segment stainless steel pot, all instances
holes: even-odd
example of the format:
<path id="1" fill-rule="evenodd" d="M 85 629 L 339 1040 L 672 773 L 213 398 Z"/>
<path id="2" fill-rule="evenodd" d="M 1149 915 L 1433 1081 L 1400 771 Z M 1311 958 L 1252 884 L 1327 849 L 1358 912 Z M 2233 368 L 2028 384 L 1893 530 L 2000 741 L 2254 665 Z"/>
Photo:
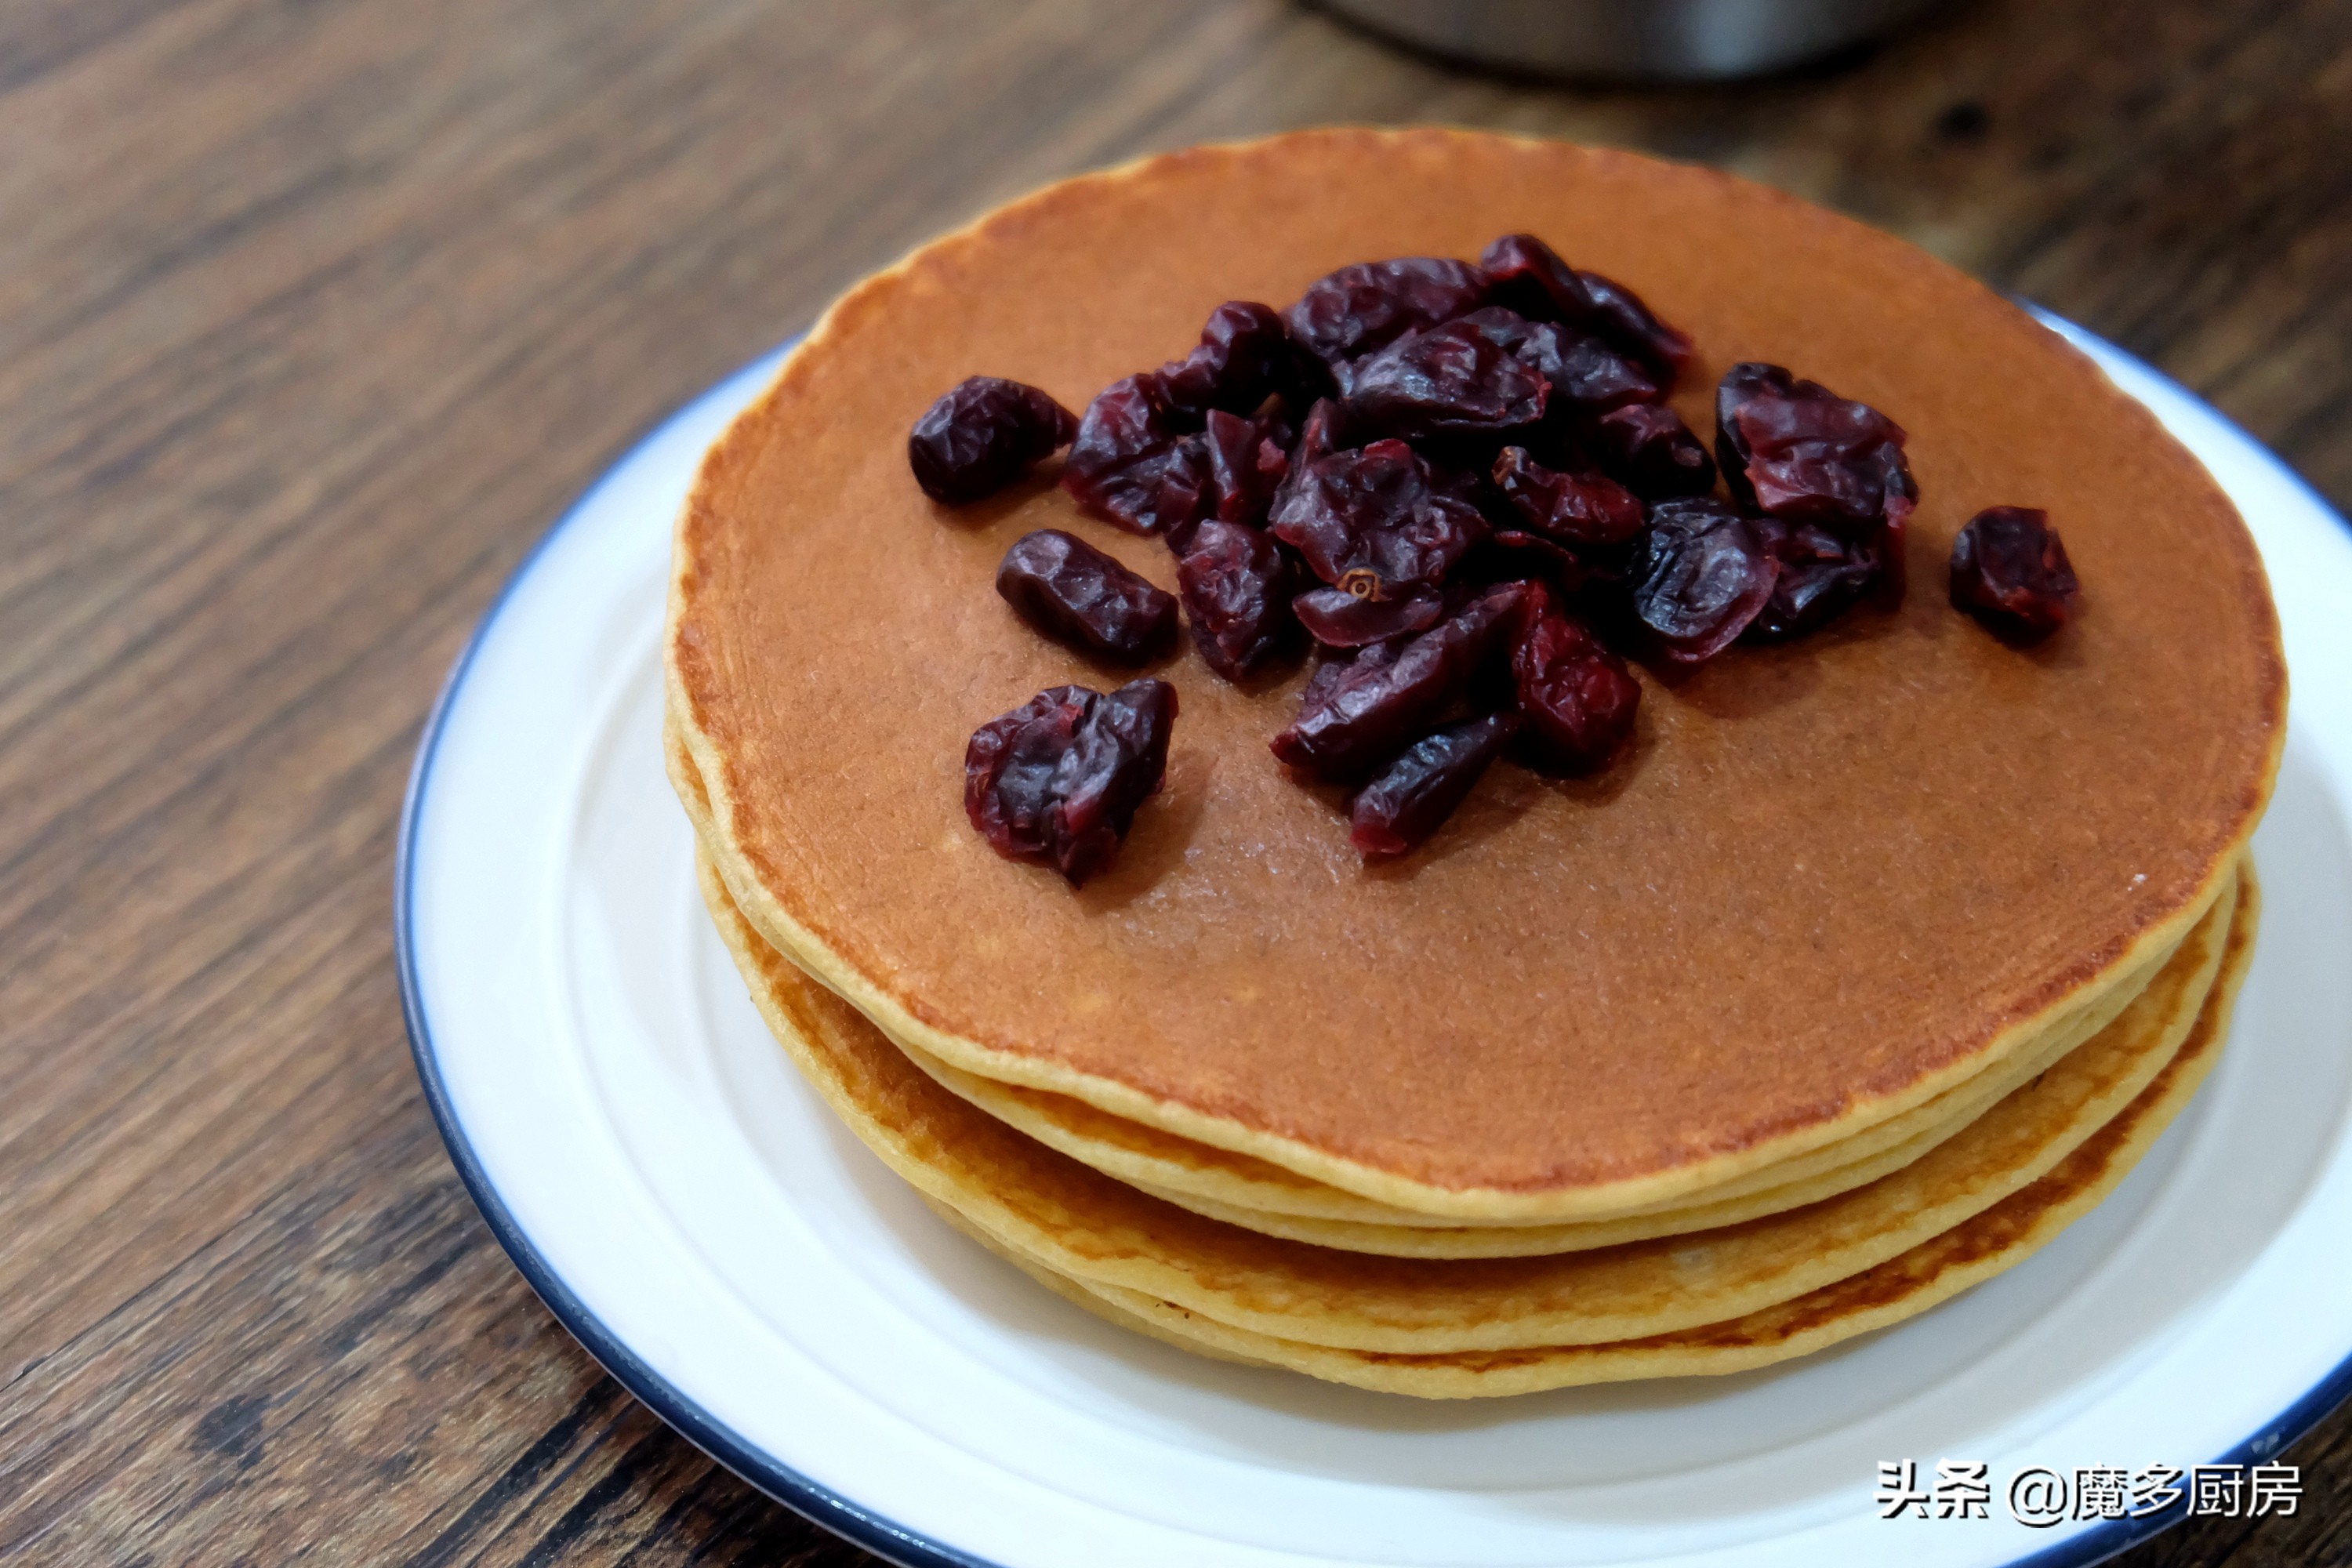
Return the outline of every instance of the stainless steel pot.
<path id="1" fill-rule="evenodd" d="M 1496 66 L 1570 77 L 1660 80 L 1722 79 L 1760 74 L 1802 62 L 1885 30 L 1937 0 L 1318 0 L 1324 7 L 1405 41 L 1453 57 Z"/>

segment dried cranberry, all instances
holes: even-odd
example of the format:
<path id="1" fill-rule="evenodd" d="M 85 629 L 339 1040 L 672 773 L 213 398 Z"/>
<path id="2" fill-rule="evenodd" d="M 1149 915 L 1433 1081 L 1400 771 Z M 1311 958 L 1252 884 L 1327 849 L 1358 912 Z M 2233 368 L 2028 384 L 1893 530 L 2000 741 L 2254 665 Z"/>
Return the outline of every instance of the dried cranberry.
<path id="1" fill-rule="evenodd" d="M 1217 308 L 1203 331 L 1201 343 L 1183 359 L 1116 382 L 1094 399 L 1078 421 L 1062 482 L 1084 511 L 1144 533 L 1184 532 L 1200 518 L 1220 512 L 1215 443 L 1207 431 L 1218 411 L 1232 416 L 1254 415 L 1275 394 L 1298 395 L 1301 358 L 1274 311 L 1263 305 L 1236 300 Z M 1259 424 L 1261 441 L 1281 429 L 1276 420 Z M 1253 447 L 1244 468 L 1258 460 Z"/>
<path id="2" fill-rule="evenodd" d="M 1177 704 L 1175 689 L 1164 681 L 1145 678 L 1104 695 L 1081 686 L 1056 687 L 977 729 L 966 753 L 965 805 L 971 823 L 1002 855 L 1051 864 L 1076 886 L 1111 863 L 1140 805 L 1161 784 Z"/>
<path id="3" fill-rule="evenodd" d="M 1503 236 L 1489 246 L 1481 258 L 1481 268 L 1492 280 L 1496 300 L 1535 320 L 1553 320 L 1601 338 L 1612 348 L 1639 362 L 1653 374 L 1662 390 L 1669 387 L 1692 353 L 1690 337 L 1659 321 L 1632 290 L 1600 275 L 1572 270 L 1547 244 L 1530 235 Z"/>
<path id="4" fill-rule="evenodd" d="M 1350 658 L 1325 657 L 1318 660 L 1301 691 L 1300 707 L 1303 711 L 1324 705 L 1343 679 L 1361 679 L 1375 670 L 1394 663 L 1405 642 L 1400 639 L 1366 645 Z"/>
<path id="5" fill-rule="evenodd" d="M 1591 314 L 1591 300 L 1573 272 L 1549 245 L 1530 234 L 1501 236 L 1486 247 L 1480 258 L 1480 267 L 1489 279 L 1494 295 L 1499 301 L 1533 319 L 1581 321 Z"/>
<path id="6" fill-rule="evenodd" d="M 1090 403 L 1078 422 L 1061 482 L 1084 511 L 1143 533 L 1156 533 L 1196 510 L 1208 467 L 1206 449 L 1191 414 L 1171 403 L 1163 376 L 1153 371 L 1115 381 Z"/>
<path id="7" fill-rule="evenodd" d="M 1346 444 L 1338 434 L 1345 420 L 1338 403 L 1325 397 L 1312 405 L 1287 455 L 1285 475 L 1276 489 L 1269 510 L 1268 526 L 1307 488 L 1307 477 L 1316 463 L 1339 452 Z"/>
<path id="8" fill-rule="evenodd" d="M 1289 456 L 1289 476 L 1296 477 L 1303 466 L 1358 444 L 1345 433 L 1345 414 L 1339 404 L 1326 397 L 1311 404 Z"/>
<path id="9" fill-rule="evenodd" d="M 2047 513 L 2038 509 L 1999 506 L 1979 512 L 1958 531 L 1950 561 L 1950 602 L 2003 637 L 2016 642 L 2040 641 L 2063 626 L 2079 594 L 2079 584 L 2057 531 L 2047 525 Z"/>
<path id="10" fill-rule="evenodd" d="M 1642 689 L 1622 659 L 1604 647 L 1587 626 L 1553 606 L 1549 595 L 1538 588 L 1531 598 L 1525 626 L 1513 649 L 1511 662 L 1517 708 L 1528 722 L 1523 748 L 1530 763 L 1545 771 L 1578 774 L 1599 769 L 1614 757 L 1632 735 Z"/>
<path id="11" fill-rule="evenodd" d="M 1291 481 L 1278 499 L 1270 523 L 1275 535 L 1299 550 L 1318 578 L 1378 599 L 1402 594 L 1416 585 L 1440 584 L 1455 561 L 1490 531 L 1476 506 L 1435 486 L 1430 466 L 1403 441 L 1389 439 L 1295 465 Z"/>
<path id="12" fill-rule="evenodd" d="M 1538 342 L 1539 356 L 1535 363 L 1552 388 L 1557 401 L 1586 414 L 1601 414 L 1629 405 L 1649 403 L 1663 391 L 1633 361 L 1613 351 L 1595 336 L 1561 332 L 1555 349 Z"/>
<path id="13" fill-rule="evenodd" d="M 1493 581 L 1551 579 L 1569 592 L 1581 587 L 1594 576 L 1591 562 L 1551 539 L 1525 530 L 1503 529 L 1491 534 L 1486 547 L 1463 567 L 1464 574 Z"/>
<path id="14" fill-rule="evenodd" d="M 997 591 L 1032 626 L 1054 639 L 1116 662 L 1143 663 L 1167 648 L 1176 630 L 1176 600 L 1111 556 L 1061 530 L 1040 530 L 1023 536 L 1006 552 L 996 576 Z"/>
<path id="15" fill-rule="evenodd" d="M 1284 504 L 1302 488 L 1310 467 L 1353 443 L 1339 438 L 1346 419 L 1336 403 L 1324 396 L 1309 408 L 1289 451 L 1289 459 L 1282 471 L 1282 480 L 1275 489 L 1275 502 L 1267 510 L 1267 516 L 1277 517 Z"/>
<path id="16" fill-rule="evenodd" d="M 1694 346 L 1690 335 L 1662 321 L 1633 289 L 1598 274 L 1581 270 L 1575 275 L 1584 287 L 1596 312 L 1591 329 L 1622 352 L 1635 357 L 1658 374 L 1662 388 L 1670 388 L 1676 375 L 1689 362 Z"/>
<path id="17" fill-rule="evenodd" d="M 1209 413 L 1204 432 L 1182 438 L 1160 480 L 1154 509 L 1160 533 L 1179 558 L 1187 551 L 1198 524 L 1210 518 L 1262 528 L 1289 466 L 1286 447 L 1294 438 L 1286 422 L 1272 414 L 1249 420 L 1220 410 Z"/>
<path id="18" fill-rule="evenodd" d="M 1433 587 L 1420 587 L 1392 598 L 1380 599 L 1356 595 L 1342 588 L 1325 586 L 1302 595 L 1293 601 L 1293 612 L 1315 641 L 1328 647 L 1359 647 L 1427 629 L 1444 615 L 1444 595 Z"/>
<path id="19" fill-rule="evenodd" d="M 1227 680 L 1239 680 L 1259 668 L 1289 640 L 1293 623 L 1288 603 L 1294 585 L 1291 565 L 1271 537 L 1241 524 L 1211 519 L 1200 524 L 1178 564 L 1179 589 L 1195 643 L 1206 662 Z"/>
<path id="20" fill-rule="evenodd" d="M 1753 622 L 1769 599 L 1778 574 L 1778 562 L 1740 513 L 1717 500 L 1697 499 L 1668 501 L 1655 507 L 1636 563 L 1632 604 L 1635 616 L 1652 632 L 1665 658 L 1680 663 L 1702 662 L 1729 645 Z"/>
<path id="21" fill-rule="evenodd" d="M 1849 537 L 1862 537 L 1884 523 L 1900 524 L 1912 510 L 1917 491 L 1904 458 L 1905 432 L 1890 419 L 1867 405 L 1841 398 L 1814 382 L 1797 380 L 1782 367 L 1752 362 L 1733 366 L 1717 388 L 1717 457 L 1736 498 L 1789 523 L 1813 522 Z"/>
<path id="22" fill-rule="evenodd" d="M 1293 340 L 1328 365 L 1337 367 L 1386 346 L 1408 331 L 1433 326 L 1465 313 L 1484 302 L 1488 282 L 1479 268 L 1456 260 L 1439 258 L 1401 258 L 1345 267 L 1315 282 L 1283 315 Z"/>
<path id="23" fill-rule="evenodd" d="M 1601 474 L 1559 472 L 1537 463 L 1522 447 L 1506 447 L 1492 469 L 1492 479 L 1529 531 L 1570 545 L 1620 544 L 1634 539 L 1646 524 L 1642 503 L 1632 492 Z"/>
<path id="24" fill-rule="evenodd" d="M 1204 432 L 1185 436 L 1172 447 L 1160 475 L 1150 510 L 1151 522 L 1161 536 L 1180 556 L 1201 521 L 1215 514 L 1218 498 L 1214 476 L 1215 456 L 1209 436 Z"/>
<path id="25" fill-rule="evenodd" d="M 1401 645 L 1373 645 L 1333 677 L 1320 670 L 1306 689 L 1298 717 L 1271 744 L 1283 762 L 1328 776 L 1343 777 L 1361 773 L 1399 751 L 1439 719 L 1449 701 L 1465 693 L 1499 642 L 1516 625 L 1527 589 L 1513 584 L 1487 590 L 1471 600 L 1457 615 Z"/>
<path id="26" fill-rule="evenodd" d="M 1594 335 L 1545 321 L 1531 321 L 1506 308 L 1491 305 L 1463 318 L 1455 325 L 1472 328 L 1539 374 L 1550 390 L 1549 408 L 1556 415 L 1576 412 L 1594 414 L 1635 403 L 1647 403 L 1662 395 L 1661 389 L 1638 363 L 1616 352 Z"/>
<path id="27" fill-rule="evenodd" d="M 1505 711 L 1439 730 L 1410 747 L 1360 789 L 1351 804 L 1350 844 L 1368 858 L 1385 858 L 1403 855 L 1428 839 L 1459 805 L 1520 724 L 1517 715 Z"/>
<path id="28" fill-rule="evenodd" d="M 1354 365 L 1346 406 L 1352 420 L 1370 429 L 1407 438 L 1495 432 L 1531 426 L 1542 417 L 1549 390 L 1543 377 L 1465 321 L 1408 333 Z"/>
<path id="29" fill-rule="evenodd" d="M 1715 486 L 1716 466 L 1701 442 L 1675 410 L 1665 405 L 1646 403 L 1618 407 L 1601 416 L 1588 430 L 1586 443 L 1601 469 L 1646 500 L 1705 495 Z"/>
<path id="30" fill-rule="evenodd" d="M 1276 416 L 1244 419 L 1221 410 L 1209 414 L 1205 436 L 1210 463 L 1210 487 L 1213 515 L 1223 521 L 1262 527 L 1288 466 L 1289 432 Z"/>
<path id="31" fill-rule="evenodd" d="M 1830 622 L 1878 584 L 1900 584 L 1888 552 L 1901 550 L 1900 530 L 1885 529 L 1865 542 L 1844 540 L 1814 524 L 1786 525 L 1768 517 L 1750 517 L 1749 525 L 1780 563 L 1770 598 L 1744 635 L 1752 642 L 1783 641 L 1801 637 Z"/>
<path id="32" fill-rule="evenodd" d="M 1431 488 L 1435 494 L 1471 507 L 1485 515 L 1500 509 L 1501 501 L 1485 475 L 1491 463 L 1491 457 L 1480 457 L 1471 468 L 1450 466 L 1433 458 L 1429 460 Z"/>
<path id="33" fill-rule="evenodd" d="M 1279 316 L 1268 306 L 1248 301 L 1228 301 L 1213 312 L 1202 331 L 1200 342 L 1183 360 L 1163 366 L 1160 372 L 1172 405 L 1202 415 L 1215 408 L 1240 415 L 1255 412 L 1271 395 L 1295 394 L 1301 388 L 1301 357 Z"/>
<path id="34" fill-rule="evenodd" d="M 997 377 L 973 376 L 939 398 L 914 425 L 908 441 L 909 462 L 919 487 L 933 499 L 953 504 L 979 500 L 1011 483 L 1035 462 L 1073 439 L 1077 419 L 1040 388 Z"/>

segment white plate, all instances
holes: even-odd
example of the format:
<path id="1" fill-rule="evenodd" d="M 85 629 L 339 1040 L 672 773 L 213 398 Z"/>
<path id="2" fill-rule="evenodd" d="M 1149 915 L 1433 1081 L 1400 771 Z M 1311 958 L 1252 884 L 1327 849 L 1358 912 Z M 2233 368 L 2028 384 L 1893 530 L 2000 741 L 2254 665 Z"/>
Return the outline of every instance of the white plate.
<path id="1" fill-rule="evenodd" d="M 520 567 L 454 671 L 420 747 L 403 834 L 397 915 L 405 1001 L 421 1077 L 457 1165 L 504 1247 L 558 1317 L 616 1377 L 692 1440 L 785 1504 L 902 1563 L 1050 1568 L 1368 1563 L 1501 1568 L 1630 1562 L 1722 1564 L 2090 1563 L 2168 1521 L 2016 1523 L 1998 1490 L 2016 1469 L 2267 1458 L 2352 1387 L 2352 970 L 2342 951 L 2352 909 L 2352 532 L 2281 464 L 2184 391 L 2109 347 L 2063 326 L 2204 460 L 2245 511 L 2273 574 L 2296 687 L 2284 772 L 2257 844 L 2267 915 L 2229 1053 L 2199 1100 L 2110 1201 L 2025 1265 L 1917 1321 L 1768 1373 L 1451 1405 L 1393 1399 L 1197 1359 L 1113 1328 L 1050 1295 L 949 1229 L 830 1118 L 770 1040 L 696 900 L 687 824 L 662 775 L 657 652 L 671 520 L 702 449 L 775 369 L 769 355 L 685 408 L 600 480 Z M 1989 1521 L 1880 1521 L 1877 1461 L 1983 1459 L 1998 1489 Z"/>

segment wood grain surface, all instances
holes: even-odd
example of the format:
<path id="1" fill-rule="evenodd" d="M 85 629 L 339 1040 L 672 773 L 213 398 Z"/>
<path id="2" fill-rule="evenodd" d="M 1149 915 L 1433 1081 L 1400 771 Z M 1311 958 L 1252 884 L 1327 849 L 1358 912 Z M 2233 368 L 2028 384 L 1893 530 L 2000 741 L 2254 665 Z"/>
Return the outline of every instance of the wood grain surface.
<path id="1" fill-rule="evenodd" d="M 2123 342 L 2214 400 L 2343 506 L 2352 484 L 2352 5 L 2343 0 L 1964 0 L 1876 47 L 1773 82 L 1701 90 L 1589 90 L 1492 79 L 1406 53 L 1284 0 L 10 0 L 0 32 L 0 1561 L 39 1563 L 866 1563 L 711 1465 L 606 1379 L 532 1299 L 462 1192 L 420 1100 L 398 1011 L 389 911 L 395 816 L 422 717 L 467 630 L 535 535 L 638 433 L 911 244 L 1037 182 L 1144 150 L 1329 121 L 1454 121 L 1641 147 L 1728 166 L 1883 225 Z M 2294 1518 L 2197 1521 L 2130 1553 L 2136 1566 L 2352 1562 L 2352 1417 L 2338 1414 L 2292 1451 L 2307 1481 Z"/>

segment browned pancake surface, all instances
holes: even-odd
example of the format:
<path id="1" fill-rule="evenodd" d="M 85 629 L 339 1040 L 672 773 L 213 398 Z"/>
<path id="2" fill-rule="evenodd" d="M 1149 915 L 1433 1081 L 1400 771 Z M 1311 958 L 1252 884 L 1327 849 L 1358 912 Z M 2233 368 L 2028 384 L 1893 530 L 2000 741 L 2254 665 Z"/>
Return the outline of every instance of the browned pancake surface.
<path id="1" fill-rule="evenodd" d="M 1620 155 L 1443 132 L 1328 132 L 1176 156 L 1048 190 L 856 289 L 708 461 L 681 527 L 672 666 L 734 850 L 800 928 L 911 1018 L 1434 1185 L 1533 1190 L 1642 1175 L 1828 1121 L 1955 1066 L 2192 914 L 2259 813 L 2275 761 L 2284 689 L 2274 619 L 2251 540 L 2209 477 L 2086 361 L 1983 288 L 1897 241 L 1732 178 Z M 1636 751 L 1599 780 L 1562 785 L 1498 766 L 1431 846 L 1390 868 L 1360 868 L 1333 795 L 1294 784 L 1265 748 L 1294 710 L 1299 677 L 1242 691 L 1186 651 L 1163 668 L 1182 700 L 1166 793 L 1145 809 L 1117 868 L 1083 890 L 988 851 L 961 813 L 961 752 L 973 727 L 1052 684 L 1124 679 L 1024 627 L 991 588 L 1003 550 L 1031 528 L 1068 527 L 1172 590 L 1166 547 L 1080 517 L 1046 478 L 961 511 L 934 507 L 908 473 L 907 428 L 940 391 L 976 372 L 1034 382 L 1076 409 L 1108 381 L 1182 353 L 1217 302 L 1241 297 L 1283 305 L 1339 264 L 1411 253 L 1465 256 L 1516 229 L 1636 289 L 1699 345 L 1677 405 L 1705 433 L 1712 383 L 1735 360 L 1766 358 L 1878 406 L 1906 426 L 1921 496 L 1906 604 L 1783 649 L 1737 649 L 1675 685 L 1647 677 Z M 2047 507 L 2085 585 L 2082 618 L 2041 651 L 2008 648 L 1945 603 L 1943 563 L 1965 518 L 1992 503 Z"/>

